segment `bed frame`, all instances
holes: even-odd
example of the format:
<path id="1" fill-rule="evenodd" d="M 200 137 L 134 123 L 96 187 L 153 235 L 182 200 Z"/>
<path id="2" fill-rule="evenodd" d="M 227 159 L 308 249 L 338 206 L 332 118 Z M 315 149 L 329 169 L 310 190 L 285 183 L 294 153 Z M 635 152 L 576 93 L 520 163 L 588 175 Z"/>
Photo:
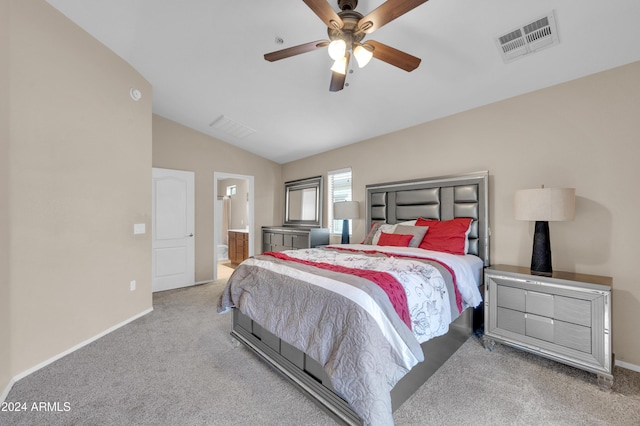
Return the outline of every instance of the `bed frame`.
<path id="1" fill-rule="evenodd" d="M 467 174 L 371 185 L 366 186 L 366 230 L 375 221 L 384 221 L 391 224 L 419 218 L 446 220 L 458 217 L 472 217 L 473 221 L 469 237 L 469 252 L 482 258 L 486 267 L 489 263 L 488 171 Z M 244 344 L 276 370 L 287 378 L 338 422 L 349 425 L 362 425 L 361 420 L 344 400 L 335 393 L 328 376 L 320 364 L 296 348 L 281 340 L 234 308 L 231 334 L 234 344 Z M 465 310 L 451 325 L 448 333 L 421 344 L 426 360 L 416 365 L 391 391 L 392 407 L 394 411 L 420 387 L 468 338 L 475 331 L 482 327 L 482 304 L 479 308 Z"/>

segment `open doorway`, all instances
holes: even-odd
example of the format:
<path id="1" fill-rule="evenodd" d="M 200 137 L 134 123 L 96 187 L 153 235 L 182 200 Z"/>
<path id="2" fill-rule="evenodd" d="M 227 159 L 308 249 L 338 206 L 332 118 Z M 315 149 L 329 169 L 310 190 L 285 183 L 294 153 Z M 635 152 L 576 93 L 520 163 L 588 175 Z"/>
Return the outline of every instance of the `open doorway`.
<path id="1" fill-rule="evenodd" d="M 248 246 L 247 255 L 251 257 L 254 253 L 254 176 L 233 174 L 220 172 L 214 172 L 214 260 L 214 280 L 220 279 L 219 266 L 226 263 L 229 259 L 229 232 L 246 232 Z"/>

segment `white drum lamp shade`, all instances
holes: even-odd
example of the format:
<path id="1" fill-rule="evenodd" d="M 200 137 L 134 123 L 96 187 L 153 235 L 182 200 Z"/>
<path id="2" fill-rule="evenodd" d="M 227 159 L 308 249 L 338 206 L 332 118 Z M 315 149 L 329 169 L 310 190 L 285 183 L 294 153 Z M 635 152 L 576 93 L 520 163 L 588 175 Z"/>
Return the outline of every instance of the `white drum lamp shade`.
<path id="1" fill-rule="evenodd" d="M 535 221 L 535 227 L 531 266 L 531 273 L 545 275 L 552 275 L 551 252 L 548 221 L 566 221 L 573 220 L 575 216 L 575 188 L 545 188 L 538 189 L 528 189 L 516 191 L 514 199 L 515 219 L 520 220 Z"/>
<path id="2" fill-rule="evenodd" d="M 349 244 L 349 220 L 359 218 L 359 203 L 356 201 L 344 201 L 342 202 L 337 202 L 333 204 L 333 215 L 334 219 L 338 220 L 343 219 L 342 235 L 341 244 Z"/>

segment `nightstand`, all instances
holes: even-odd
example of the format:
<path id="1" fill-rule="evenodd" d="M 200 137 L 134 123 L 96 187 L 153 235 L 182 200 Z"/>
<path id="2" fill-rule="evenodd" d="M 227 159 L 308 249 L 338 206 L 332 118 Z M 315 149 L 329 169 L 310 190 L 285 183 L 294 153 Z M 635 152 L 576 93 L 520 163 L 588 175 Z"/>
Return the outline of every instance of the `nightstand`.
<path id="1" fill-rule="evenodd" d="M 597 374 L 599 386 L 610 388 L 613 383 L 613 356 L 611 348 L 611 295 L 612 279 L 607 277 L 556 271 L 550 276 L 533 275 L 528 268 L 506 265 L 495 265 L 485 269 L 485 295 L 484 299 L 485 325 L 484 343 L 486 348 L 491 350 L 496 342 L 515 347 Z"/>

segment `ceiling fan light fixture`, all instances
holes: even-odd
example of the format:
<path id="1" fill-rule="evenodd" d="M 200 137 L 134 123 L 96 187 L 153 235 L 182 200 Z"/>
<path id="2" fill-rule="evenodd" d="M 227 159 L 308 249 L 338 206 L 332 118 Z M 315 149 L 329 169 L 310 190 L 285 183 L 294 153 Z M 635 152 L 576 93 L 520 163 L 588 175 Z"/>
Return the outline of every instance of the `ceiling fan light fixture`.
<path id="1" fill-rule="evenodd" d="M 343 75 L 346 75 L 347 67 L 347 60 L 346 56 L 343 56 L 343 57 L 335 61 L 330 70 Z"/>
<path id="2" fill-rule="evenodd" d="M 328 54 L 333 60 L 331 81 L 329 89 L 332 92 L 340 91 L 347 85 L 345 81 L 347 71 L 353 72 L 349 63 L 351 56 L 355 56 L 360 68 L 364 68 L 373 57 L 408 72 L 417 68 L 421 62 L 420 58 L 373 40 L 363 41 L 366 36 L 406 13 L 427 2 L 429 0 L 391 0 L 381 1 L 381 5 L 365 15 L 355 10 L 359 0 L 337 0 L 340 12 L 335 11 L 328 0 L 302 0 L 309 7 L 326 26 L 328 40 L 320 40 L 291 47 L 268 53 L 264 55 L 264 59 L 271 62 L 313 51 L 319 48 L 328 47 Z"/>
<path id="3" fill-rule="evenodd" d="M 365 45 L 357 45 L 354 50 L 353 53 L 355 57 L 358 64 L 359 68 L 363 68 L 369 63 L 373 56 L 373 46 Z"/>
<path id="4" fill-rule="evenodd" d="M 343 39 L 334 40 L 329 44 L 328 49 L 329 56 L 335 61 L 337 61 L 345 56 L 346 50 L 346 43 Z"/>

